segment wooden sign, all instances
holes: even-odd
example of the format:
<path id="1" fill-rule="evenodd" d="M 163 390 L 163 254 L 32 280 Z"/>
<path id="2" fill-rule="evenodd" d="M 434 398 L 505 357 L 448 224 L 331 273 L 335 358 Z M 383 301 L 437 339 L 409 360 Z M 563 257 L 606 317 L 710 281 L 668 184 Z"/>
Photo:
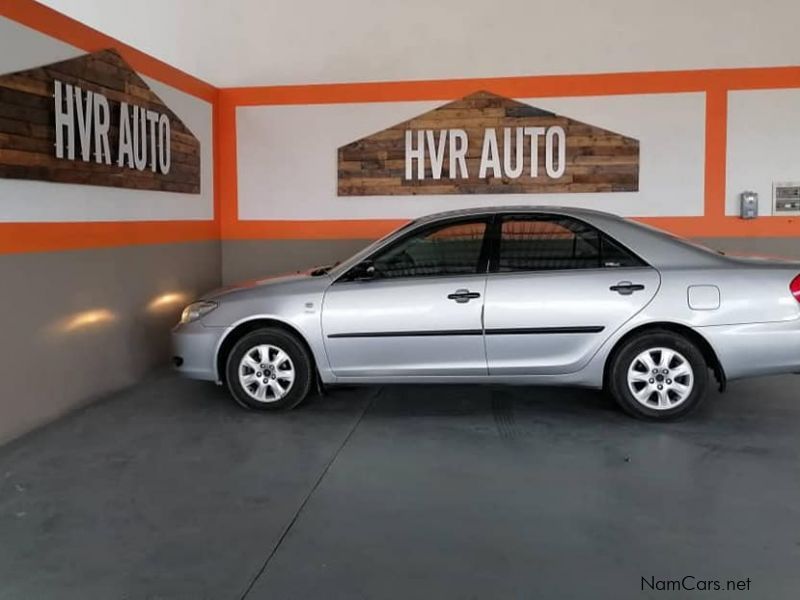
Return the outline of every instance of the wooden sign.
<path id="1" fill-rule="evenodd" d="M 639 142 L 635 139 L 487 92 L 477 92 L 385 130 L 338 148 L 338 196 L 363 196 L 439 194 L 622 192 L 638 190 Z"/>
<path id="2" fill-rule="evenodd" d="M 114 50 L 105 50 L 57 63 L 0 77 L 0 177 L 196 194 L 200 193 L 200 142 L 191 132 Z"/>

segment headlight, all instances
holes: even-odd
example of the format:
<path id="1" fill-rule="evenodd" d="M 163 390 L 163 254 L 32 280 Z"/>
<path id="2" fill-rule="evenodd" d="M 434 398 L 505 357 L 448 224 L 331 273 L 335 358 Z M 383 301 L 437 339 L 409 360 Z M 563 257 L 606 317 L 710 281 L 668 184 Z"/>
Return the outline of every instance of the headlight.
<path id="1" fill-rule="evenodd" d="M 218 304 L 212 301 L 199 301 L 201 302 L 196 302 L 189 305 L 183 310 L 180 322 L 183 324 L 187 324 L 196 320 L 207 314 L 217 308 Z"/>

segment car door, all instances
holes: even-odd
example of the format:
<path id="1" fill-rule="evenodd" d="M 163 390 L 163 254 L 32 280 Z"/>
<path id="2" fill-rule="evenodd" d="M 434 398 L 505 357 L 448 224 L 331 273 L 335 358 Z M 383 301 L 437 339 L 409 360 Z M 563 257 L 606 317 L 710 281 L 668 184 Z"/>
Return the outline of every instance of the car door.
<path id="1" fill-rule="evenodd" d="M 487 375 L 487 370 L 482 327 L 482 313 L 488 257 L 486 235 L 489 218 L 450 220 L 420 227 L 381 249 L 334 282 L 325 293 L 322 312 L 322 328 L 327 356 L 334 374 L 341 377 L 388 377 L 461 375 Z"/>
<path id="2" fill-rule="evenodd" d="M 609 336 L 645 306 L 655 294 L 660 283 L 659 273 L 611 238 L 580 220 L 560 215 L 524 214 L 501 216 L 495 225 L 494 244 L 487 283 L 484 311 L 487 359 L 490 375 L 557 374 L 574 372 L 583 367 Z"/>

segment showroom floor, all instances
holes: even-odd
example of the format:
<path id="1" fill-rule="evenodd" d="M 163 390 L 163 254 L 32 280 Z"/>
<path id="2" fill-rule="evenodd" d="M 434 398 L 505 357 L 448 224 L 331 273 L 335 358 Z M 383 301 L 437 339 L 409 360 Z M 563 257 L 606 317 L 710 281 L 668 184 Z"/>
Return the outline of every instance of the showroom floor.
<path id="1" fill-rule="evenodd" d="M 688 421 L 660 426 L 623 417 L 602 394 L 590 391 L 488 387 L 403 387 L 340 389 L 286 414 L 262 415 L 237 409 L 213 384 L 180 380 L 165 372 L 126 392 L 76 413 L 0 449 L 0 599 L 229 598 L 622 598 L 664 597 L 664 592 L 641 592 L 641 578 L 751 579 L 752 598 L 794 598 L 800 583 L 800 403 L 796 376 L 735 383 Z"/>

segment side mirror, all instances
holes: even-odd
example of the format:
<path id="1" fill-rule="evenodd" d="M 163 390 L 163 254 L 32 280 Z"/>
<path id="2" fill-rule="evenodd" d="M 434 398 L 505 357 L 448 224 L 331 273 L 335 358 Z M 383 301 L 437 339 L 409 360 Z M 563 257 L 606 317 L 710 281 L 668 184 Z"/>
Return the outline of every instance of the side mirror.
<path id="1" fill-rule="evenodd" d="M 370 261 L 363 261 L 352 268 L 348 278 L 354 281 L 365 281 L 374 279 L 377 273 L 374 264 Z"/>

